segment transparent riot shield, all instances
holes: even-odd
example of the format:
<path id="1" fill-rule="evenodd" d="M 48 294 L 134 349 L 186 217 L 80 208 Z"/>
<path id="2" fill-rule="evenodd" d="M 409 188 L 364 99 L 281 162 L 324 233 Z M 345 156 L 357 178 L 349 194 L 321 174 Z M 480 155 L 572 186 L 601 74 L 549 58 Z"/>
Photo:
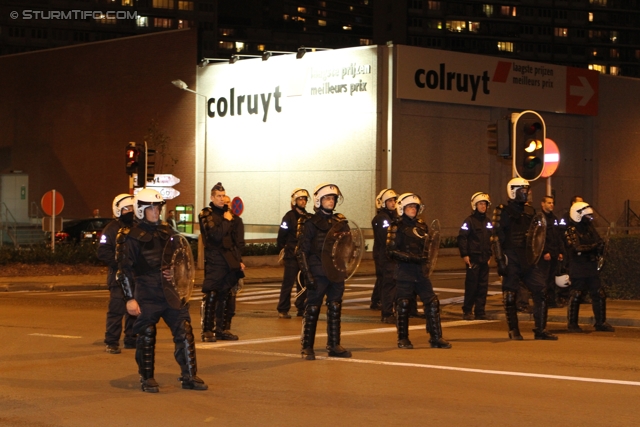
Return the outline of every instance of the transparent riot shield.
<path id="1" fill-rule="evenodd" d="M 433 272 L 435 268 L 437 262 L 440 245 L 441 236 L 440 229 L 441 231 L 439 220 L 435 219 L 432 222 L 429 228 L 429 239 L 425 240 L 426 249 L 428 250 L 428 258 L 426 266 L 429 277 Z"/>
<path id="2" fill-rule="evenodd" d="M 323 245 L 321 260 L 326 275 L 328 279 L 334 282 L 341 282 L 350 278 L 356 271 L 361 261 L 364 250 L 364 237 L 358 225 L 353 221 L 342 220 L 344 221 L 337 221 L 328 232 Z"/>
<path id="3" fill-rule="evenodd" d="M 533 218 L 528 230 L 526 246 L 526 257 L 529 265 L 533 265 L 537 264 L 543 251 L 545 245 L 547 224 L 546 219 L 543 213 L 537 213 Z"/>
<path id="4" fill-rule="evenodd" d="M 193 255 L 188 241 L 182 236 L 175 235 L 170 238 L 165 246 L 162 257 L 162 280 L 163 290 L 168 303 L 173 309 L 179 309 L 185 306 L 189 302 L 193 289 L 195 277 L 195 265 Z"/>

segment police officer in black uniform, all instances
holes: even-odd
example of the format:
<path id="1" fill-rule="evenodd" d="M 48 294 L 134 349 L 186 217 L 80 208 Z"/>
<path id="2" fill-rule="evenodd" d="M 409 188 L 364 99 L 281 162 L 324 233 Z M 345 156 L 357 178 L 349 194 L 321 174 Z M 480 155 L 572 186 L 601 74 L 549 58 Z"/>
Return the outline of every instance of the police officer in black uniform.
<path id="1" fill-rule="evenodd" d="M 558 264 L 564 260 L 564 245 L 559 221 L 553 212 L 554 206 L 554 198 L 550 196 L 544 196 L 541 202 L 541 206 L 542 212 L 545 216 L 547 224 L 546 231 L 545 244 L 540 261 L 540 267 L 546 272 L 547 294 L 547 299 L 550 307 L 558 307 L 562 304 L 559 300 L 556 292 L 559 288 L 556 285 L 556 273 L 558 268 Z"/>
<path id="2" fill-rule="evenodd" d="M 125 193 L 115 197 L 112 204 L 112 208 L 115 219 L 105 226 L 102 232 L 97 253 L 97 257 L 108 266 L 107 282 L 110 294 L 109 304 L 106 319 L 106 329 L 105 336 L 106 352 L 112 354 L 120 354 L 119 342 L 122 331 L 122 323 L 123 315 L 125 320 L 124 331 L 124 349 L 132 349 L 136 347 L 136 336 L 133 332 L 135 317 L 128 314 L 126 309 L 121 286 L 116 281 L 116 274 L 118 267 L 115 255 L 117 233 L 122 228 L 130 228 L 133 224 L 134 213 L 133 208 L 133 196 Z"/>
<path id="3" fill-rule="evenodd" d="M 298 241 L 297 235 L 299 222 L 303 222 L 312 216 L 305 210 L 307 202 L 310 196 L 306 189 L 298 188 L 291 193 L 291 210 L 286 213 L 282 219 L 277 238 L 277 250 L 284 251 L 283 255 L 284 271 L 279 301 L 277 308 L 279 314 L 279 318 L 286 319 L 291 318 L 289 311 L 291 307 L 291 293 L 294 283 L 299 294 L 295 301 L 295 305 L 298 317 L 303 316 L 305 305 L 306 291 L 301 293 L 301 286 L 297 281 L 299 269 L 297 260 L 295 256 L 295 251 Z"/>
<path id="4" fill-rule="evenodd" d="M 316 329 L 321 305 L 326 294 L 327 314 L 327 343 L 326 347 L 329 356 L 346 358 L 351 357 L 352 353 L 340 345 L 340 335 L 341 305 L 345 287 L 345 281 L 335 282 L 330 280 L 322 263 L 322 252 L 326 239 L 330 232 L 346 232 L 350 230 L 346 218 L 341 214 L 333 212 L 335 208 L 343 198 L 339 189 L 335 184 L 324 183 L 317 186 L 313 194 L 315 214 L 305 222 L 301 226 L 296 254 L 301 272 L 304 277 L 307 291 L 307 299 L 302 323 L 301 350 L 302 358 L 306 360 L 315 360 L 314 346 Z"/>
<path id="5" fill-rule="evenodd" d="M 169 303 L 163 285 L 163 278 L 172 279 L 170 270 L 162 271 L 162 262 L 164 250 L 168 241 L 176 232 L 165 222 L 159 220 L 160 208 L 165 203 L 160 193 L 151 189 L 143 189 L 134 197 L 134 212 L 139 221 L 133 228 L 123 228 L 118 232 L 116 254 L 118 265 L 117 280 L 122 286 L 128 313 L 137 318 L 134 324 L 134 332 L 138 334 L 136 345 L 136 360 L 141 378 L 141 387 L 144 392 L 159 392 L 159 386 L 154 377 L 154 367 L 156 332 L 156 325 L 162 317 L 171 330 L 175 347 L 175 358 L 181 369 L 180 380 L 184 389 L 207 390 L 207 385 L 196 375 L 197 369 L 195 346 L 188 303 L 178 308 Z"/>
<path id="6" fill-rule="evenodd" d="M 613 332 L 614 328 L 606 322 L 606 293 L 599 276 L 598 264 L 604 253 L 605 242 L 601 238 L 593 225 L 593 209 L 586 202 L 578 202 L 573 204 L 570 210 L 570 222 L 566 232 L 567 247 L 571 252 L 571 262 L 569 266 L 569 274 L 571 281 L 571 290 L 568 308 L 568 332 L 582 332 L 578 324 L 580 302 L 585 293 L 589 292 L 592 302 L 592 307 L 595 320 L 595 329 L 598 331 Z"/>
<path id="7" fill-rule="evenodd" d="M 394 265 L 387 256 L 386 249 L 386 244 L 388 229 L 397 216 L 396 209 L 397 193 L 392 189 L 383 189 L 378 195 L 376 199 L 377 214 L 372 220 L 371 224 L 374 234 L 373 257 L 375 265 L 376 279 L 371 299 L 371 308 L 376 308 L 379 302 L 381 309 L 381 321 L 384 323 L 396 324 L 396 319 L 394 315 L 395 287 L 393 276 Z"/>
<path id="8" fill-rule="evenodd" d="M 227 305 L 225 311 L 224 322 L 225 322 L 223 330 L 230 332 L 232 319 L 235 315 L 237 294 L 243 286 L 243 279 L 239 278 L 235 285 L 231 287 L 227 301 Z M 233 233 L 233 241 L 237 248 L 239 254 L 241 254 L 245 246 L 244 229 L 244 224 L 241 217 L 232 213 Z M 230 197 L 225 195 L 224 198 L 224 202 L 230 213 L 231 211 L 231 201 Z"/>
<path id="9" fill-rule="evenodd" d="M 389 228 L 386 245 L 388 254 L 394 265 L 394 277 L 396 281 L 396 303 L 397 319 L 398 347 L 404 349 L 412 349 L 413 345 L 408 338 L 408 330 L 410 306 L 410 300 L 416 292 L 423 302 L 426 318 L 426 329 L 430 336 L 430 347 L 435 348 L 451 348 L 451 344 L 443 339 L 441 324 L 439 302 L 429 278 L 428 263 L 429 259 L 428 246 L 430 237 L 427 224 L 418 217 L 422 212 L 424 207 L 419 196 L 413 193 L 404 193 L 398 197 L 396 207 L 398 216 Z"/>
<path id="10" fill-rule="evenodd" d="M 545 273 L 537 264 L 530 266 L 527 261 L 526 251 L 527 235 L 535 214 L 535 209 L 527 203 L 530 185 L 528 181 L 522 178 L 512 178 L 507 185 L 507 192 L 510 199 L 507 206 L 501 204 L 494 210 L 492 243 L 493 251 L 498 267 L 498 272 L 503 278 L 502 284 L 503 298 L 509 331 L 509 337 L 513 340 L 523 340 L 519 330 L 516 302 L 516 294 L 521 280 L 531 293 L 534 303 L 534 317 L 535 323 L 534 336 L 535 340 L 557 340 L 557 336 L 546 331 L 546 327 L 548 312 L 548 304 L 546 298 L 546 280 Z"/>
<path id="11" fill-rule="evenodd" d="M 464 320 L 474 320 L 473 310 L 477 320 L 486 320 L 485 308 L 488 289 L 489 271 L 489 262 L 492 254 L 491 245 L 492 224 L 486 213 L 490 205 L 490 198 L 488 194 L 481 192 L 476 192 L 471 199 L 473 214 L 465 219 L 459 231 L 458 240 L 458 248 L 466 266 L 465 290 L 464 301 L 462 308 Z"/>
<path id="12" fill-rule="evenodd" d="M 201 210 L 199 217 L 200 228 L 205 250 L 205 277 L 202 288 L 203 297 L 201 313 L 202 321 L 202 340 L 206 342 L 213 342 L 217 340 L 238 340 L 238 336 L 225 329 L 225 318 L 227 303 L 231 289 L 244 275 L 244 267 L 235 237 L 235 231 L 234 218 L 228 207 L 224 202 L 226 191 L 219 181 L 211 190 L 211 202 L 209 206 Z"/>

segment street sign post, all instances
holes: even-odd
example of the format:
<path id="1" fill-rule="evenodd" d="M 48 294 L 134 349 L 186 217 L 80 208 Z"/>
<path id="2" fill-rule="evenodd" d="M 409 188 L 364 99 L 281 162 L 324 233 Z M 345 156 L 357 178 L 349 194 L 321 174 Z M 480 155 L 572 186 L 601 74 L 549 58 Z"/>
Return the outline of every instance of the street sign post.
<path id="1" fill-rule="evenodd" d="M 147 181 L 146 186 L 149 187 L 171 187 L 179 183 L 180 179 L 171 174 L 154 174 L 153 181 Z M 138 175 L 134 173 L 134 185 L 137 186 L 138 184 Z"/>
<path id="2" fill-rule="evenodd" d="M 51 217 L 50 229 L 51 233 L 51 244 L 52 252 L 55 252 L 55 231 L 56 215 L 59 215 L 62 211 L 64 207 L 64 199 L 61 193 L 57 192 L 53 189 L 44 194 L 41 200 L 41 206 L 46 215 L 50 215 Z"/>
<path id="3" fill-rule="evenodd" d="M 181 193 L 177 190 L 173 188 L 169 187 L 147 187 L 159 192 L 162 195 L 163 199 L 168 200 L 173 199 L 179 196 L 180 194 Z M 138 193 L 139 191 L 143 189 L 144 188 L 139 187 L 134 190 L 134 195 Z"/>

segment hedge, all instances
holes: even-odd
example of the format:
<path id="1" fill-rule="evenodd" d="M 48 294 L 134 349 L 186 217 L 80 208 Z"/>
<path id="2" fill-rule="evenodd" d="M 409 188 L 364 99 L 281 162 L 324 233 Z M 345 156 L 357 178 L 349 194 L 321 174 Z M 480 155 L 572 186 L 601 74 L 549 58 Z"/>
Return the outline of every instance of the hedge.
<path id="1" fill-rule="evenodd" d="M 640 299 L 640 235 L 613 235 L 610 239 L 608 252 L 605 261 L 601 274 L 601 278 L 606 287 L 608 297 L 615 299 Z"/>

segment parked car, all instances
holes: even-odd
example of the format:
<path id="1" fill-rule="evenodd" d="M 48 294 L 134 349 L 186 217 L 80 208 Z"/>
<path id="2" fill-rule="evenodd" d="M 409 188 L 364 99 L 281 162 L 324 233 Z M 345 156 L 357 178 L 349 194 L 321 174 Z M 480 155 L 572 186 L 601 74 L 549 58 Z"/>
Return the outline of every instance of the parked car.
<path id="1" fill-rule="evenodd" d="M 93 243 L 97 243 L 102 235 L 102 231 L 107 224 L 113 220 L 113 218 L 86 218 L 88 219 L 71 220 L 64 223 L 62 231 L 56 232 L 55 237 L 57 243 L 78 243 L 87 241 Z"/>

